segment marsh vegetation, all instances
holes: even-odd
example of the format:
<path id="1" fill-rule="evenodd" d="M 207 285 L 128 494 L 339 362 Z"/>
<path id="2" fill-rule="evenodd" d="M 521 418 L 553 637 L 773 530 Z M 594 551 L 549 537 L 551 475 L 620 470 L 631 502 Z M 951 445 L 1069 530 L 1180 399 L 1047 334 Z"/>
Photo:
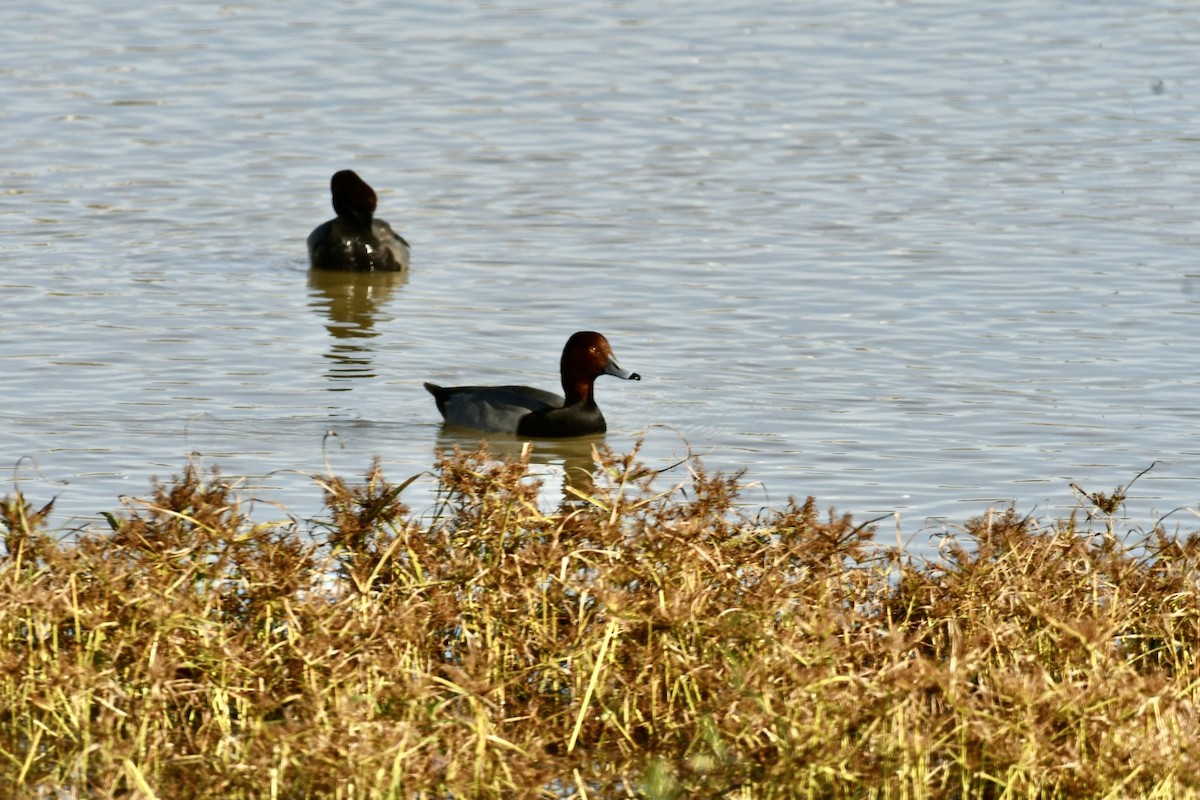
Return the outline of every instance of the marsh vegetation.
<path id="1" fill-rule="evenodd" d="M 600 452 L 596 480 L 571 490 L 561 508 L 545 509 L 525 458 L 497 460 L 483 451 L 444 453 L 436 463 L 437 503 L 415 513 L 405 505 L 405 483 L 390 482 L 374 464 L 361 479 L 321 478 L 326 514 L 312 526 L 252 524 L 223 476 L 191 467 L 109 518 L 111 531 L 48 531 L 43 508 L 14 490 L 0 508 L 0 795 L 18 797 L 662 798 L 1188 796 L 1199 786 L 1200 539 L 1188 531 L 1124 528 L 1117 507 L 1083 507 L 1071 518 L 1039 523 L 1009 508 L 968 520 L 934 560 L 917 560 L 877 540 L 875 529 L 805 500 L 751 513 L 737 504 L 741 477 L 709 474 L 697 460 L 661 476 L 628 455 Z"/>

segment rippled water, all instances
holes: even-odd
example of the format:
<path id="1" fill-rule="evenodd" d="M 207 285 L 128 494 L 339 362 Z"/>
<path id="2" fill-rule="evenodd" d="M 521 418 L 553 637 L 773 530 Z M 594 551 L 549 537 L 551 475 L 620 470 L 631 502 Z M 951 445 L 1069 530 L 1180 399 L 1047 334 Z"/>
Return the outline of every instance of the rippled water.
<path id="1" fill-rule="evenodd" d="M 597 392 L 618 451 L 644 437 L 643 458 L 664 468 L 691 449 L 712 469 L 747 469 L 751 506 L 806 494 L 863 518 L 899 511 L 901 535 L 919 549 L 938 527 L 1014 501 L 1023 512 L 1063 514 L 1077 503 L 1069 483 L 1107 492 L 1158 461 L 1135 485 L 1127 510 L 1134 526 L 1195 505 L 1200 467 L 1194 334 L 1200 319 L 1194 200 L 1200 181 L 1200 96 L 1194 70 L 1200 6 L 1172 3 L 783 3 L 583 2 L 544 8 L 506 2 L 143 3 L 100 0 L 0 8 L 4 195 L 0 210 L 0 464 L 35 502 L 57 496 L 60 522 L 115 508 L 118 495 L 145 495 L 149 477 L 178 473 L 190 455 L 245 479 L 260 519 L 319 510 L 311 473 L 360 473 L 376 453 L 394 480 L 425 470 L 448 438 L 420 381 L 555 383 L 558 351 L 574 329 L 601 329 L 642 384 L 600 379 Z M 380 214 L 414 244 L 411 276 L 349 279 L 308 275 L 303 238 L 329 216 L 328 176 L 349 166 L 380 191 Z M 587 444 L 537 447 L 547 472 L 586 459 Z"/>

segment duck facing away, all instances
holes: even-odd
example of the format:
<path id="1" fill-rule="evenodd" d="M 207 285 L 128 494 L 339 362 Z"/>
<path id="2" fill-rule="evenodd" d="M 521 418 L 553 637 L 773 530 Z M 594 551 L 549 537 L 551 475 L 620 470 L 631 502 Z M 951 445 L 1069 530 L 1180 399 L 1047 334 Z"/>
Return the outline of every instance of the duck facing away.
<path id="1" fill-rule="evenodd" d="M 597 377 L 606 374 L 629 380 L 642 380 L 640 375 L 624 369 L 618 363 L 606 338 L 598 332 L 585 331 L 573 334 L 564 347 L 560 363 L 561 378 L 564 395 L 520 385 L 442 387 L 428 382 L 423 385 L 433 396 L 446 424 L 491 433 L 504 433 L 533 438 L 561 438 L 597 434 L 606 432 L 606 423 L 594 397 L 593 384 Z"/>
<path id="2" fill-rule="evenodd" d="M 307 239 L 307 244 L 311 267 L 317 269 L 355 271 L 401 271 L 409 266 L 409 246 L 406 240 L 394 231 L 387 222 L 373 218 L 377 203 L 376 192 L 352 170 L 342 170 L 333 175 L 331 181 L 332 203 L 337 216 L 314 229 Z"/>

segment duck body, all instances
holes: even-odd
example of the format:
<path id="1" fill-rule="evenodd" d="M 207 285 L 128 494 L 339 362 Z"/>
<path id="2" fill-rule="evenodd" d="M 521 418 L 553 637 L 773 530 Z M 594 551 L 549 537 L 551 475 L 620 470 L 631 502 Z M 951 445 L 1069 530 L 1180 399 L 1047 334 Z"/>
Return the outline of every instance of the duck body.
<path id="1" fill-rule="evenodd" d="M 394 232 L 388 223 L 381 220 L 373 220 L 367 230 L 338 218 L 326 222 L 316 228 L 310 235 L 307 242 L 311 266 L 315 269 L 352 271 L 402 271 L 407 269 L 409 261 L 409 246 L 403 238 Z"/>
<path id="2" fill-rule="evenodd" d="M 333 204 L 337 217 L 318 226 L 308 237 L 307 244 L 311 267 L 315 269 L 354 271 L 401 271 L 407 269 L 409 262 L 409 246 L 406 240 L 394 231 L 388 223 L 374 218 L 377 201 L 375 191 L 352 170 L 344 170 L 335 173 L 331 180 Z"/>
<path id="3" fill-rule="evenodd" d="M 427 382 L 425 387 L 435 398 L 439 410 L 448 425 L 490 433 L 507 433 L 534 438 L 558 438 L 605 433 L 607 424 L 595 402 L 567 405 L 562 395 L 522 385 L 441 387 Z"/>
<path id="4" fill-rule="evenodd" d="M 607 341 L 601 334 L 586 331 L 574 334 L 567 342 L 560 363 L 564 395 L 522 385 L 442 387 L 428 382 L 423 385 L 433 395 L 446 425 L 491 433 L 503 433 L 532 438 L 562 438 L 606 433 L 606 422 L 594 398 L 593 384 L 596 376 L 607 374 L 630 380 L 641 380 L 640 375 L 621 368 Z"/>

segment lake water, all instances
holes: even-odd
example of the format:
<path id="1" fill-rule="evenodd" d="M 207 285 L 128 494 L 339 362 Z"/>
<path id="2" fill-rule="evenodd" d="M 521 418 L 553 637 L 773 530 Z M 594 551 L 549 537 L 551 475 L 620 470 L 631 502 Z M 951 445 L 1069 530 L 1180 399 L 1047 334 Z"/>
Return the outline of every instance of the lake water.
<path id="1" fill-rule="evenodd" d="M 0 470 L 36 503 L 56 497 L 60 525 L 83 525 L 183 468 L 189 457 L 243 479 L 256 519 L 310 518 L 321 505 L 311 474 L 360 475 L 376 453 L 394 481 L 427 470 L 447 437 L 422 382 L 525 382 L 555 388 L 560 347 L 573 330 L 600 329 L 641 384 L 602 378 L 596 386 L 613 448 L 625 452 L 644 436 L 642 458 L 665 469 L 691 450 L 711 469 L 748 471 L 750 508 L 808 494 L 862 519 L 897 512 L 883 524 L 921 552 L 938 532 L 994 506 L 1057 517 L 1078 504 L 1070 483 L 1106 492 L 1159 462 L 1132 487 L 1127 526 L 1193 526 L 1200 476 L 1195 338 L 1200 322 L 1200 227 L 1193 212 L 1200 184 L 1200 5 L 1183 3 L 659 2 L 268 2 L 197 3 L 76 0 L 0 7 L 3 157 L 0 209 Z M 379 214 L 413 243 L 411 275 L 347 280 L 308 275 L 304 237 L 331 214 L 327 179 L 337 169 L 354 168 L 380 193 Z M 587 444 L 536 447 L 552 495 L 557 469 L 586 457 Z M 404 496 L 418 510 L 429 503 L 428 485 L 417 482 Z"/>

